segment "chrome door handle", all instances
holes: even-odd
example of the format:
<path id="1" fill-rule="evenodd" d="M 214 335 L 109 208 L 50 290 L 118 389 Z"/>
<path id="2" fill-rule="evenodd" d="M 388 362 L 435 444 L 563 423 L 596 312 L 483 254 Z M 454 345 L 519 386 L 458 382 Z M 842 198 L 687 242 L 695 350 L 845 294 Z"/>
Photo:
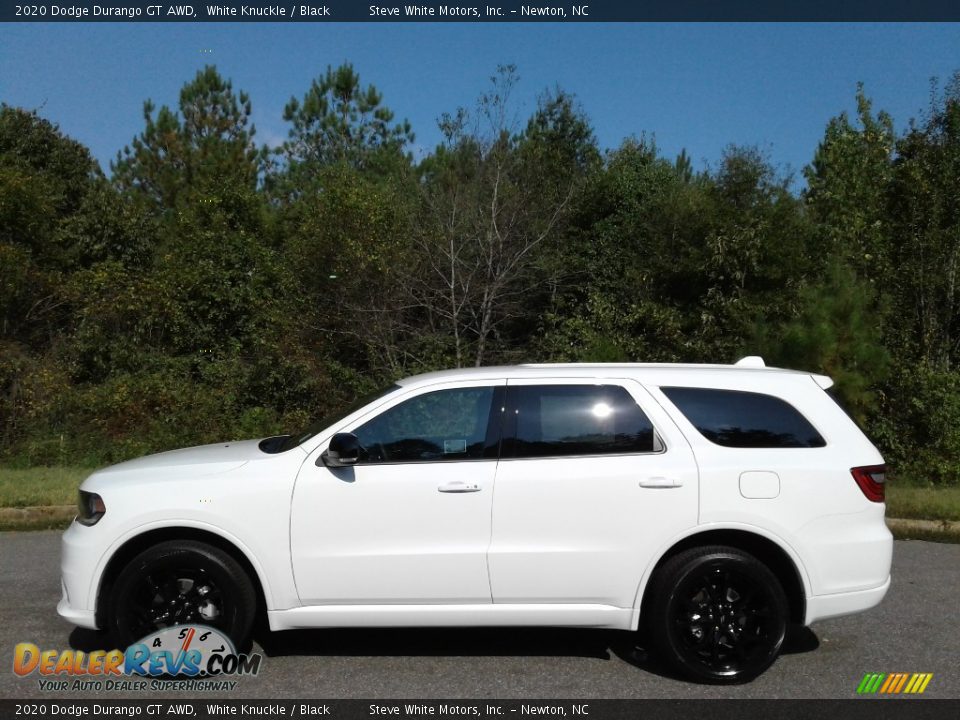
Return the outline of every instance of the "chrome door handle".
<path id="1" fill-rule="evenodd" d="M 639 487 L 650 488 L 673 488 L 682 486 L 682 483 L 679 479 L 660 476 L 645 478 L 639 482 Z"/>
<path id="2" fill-rule="evenodd" d="M 438 492 L 449 493 L 466 493 L 477 492 L 481 490 L 480 486 L 477 484 L 469 484 L 462 481 L 452 481 L 438 486 Z"/>

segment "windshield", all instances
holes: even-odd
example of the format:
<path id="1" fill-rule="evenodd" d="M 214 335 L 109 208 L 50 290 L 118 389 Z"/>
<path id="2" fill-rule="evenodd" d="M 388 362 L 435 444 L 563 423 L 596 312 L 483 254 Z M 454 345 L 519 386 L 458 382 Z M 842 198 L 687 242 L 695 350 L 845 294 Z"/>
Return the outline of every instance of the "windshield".
<path id="1" fill-rule="evenodd" d="M 368 404 L 400 388 L 398 384 L 391 384 L 390 386 L 357 398 L 345 408 L 341 408 L 334 412 L 328 414 L 298 433 L 282 436 L 276 439 L 271 438 L 267 440 L 279 440 L 279 442 L 261 443 L 261 448 L 264 452 L 275 453 L 281 453 L 300 445 L 332 425 Z"/>

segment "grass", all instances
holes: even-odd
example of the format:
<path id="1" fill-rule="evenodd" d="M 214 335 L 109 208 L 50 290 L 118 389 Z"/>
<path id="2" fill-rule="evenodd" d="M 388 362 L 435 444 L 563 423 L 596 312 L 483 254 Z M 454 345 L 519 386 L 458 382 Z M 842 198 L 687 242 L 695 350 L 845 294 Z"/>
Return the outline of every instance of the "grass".
<path id="1" fill-rule="evenodd" d="M 76 504 L 77 490 L 80 484 L 92 471 L 87 468 L 55 466 L 23 469 L 0 468 L 0 508 L 19 508 L 39 506 L 72 505 Z"/>
<path id="2" fill-rule="evenodd" d="M 61 466 L 20 469 L 0 467 L 0 530 L 54 529 L 64 527 L 72 517 L 72 511 L 63 510 L 51 511 L 50 506 L 75 506 L 77 488 L 92 470 L 88 468 Z M 943 521 L 960 521 L 960 487 L 933 488 L 904 485 L 894 482 L 887 489 L 887 516 L 891 518 Z M 903 530 L 896 530 L 897 536 L 933 539 L 935 535 L 945 540 L 944 532 L 915 528 L 907 536 Z M 30 508 L 30 510 L 5 510 L 11 508 Z M 950 538 L 954 543 L 959 538 Z"/>
<path id="3" fill-rule="evenodd" d="M 900 485 L 894 482 L 889 485 L 886 492 L 887 516 L 896 518 L 953 521 L 960 521 L 960 487 L 929 488 Z"/>

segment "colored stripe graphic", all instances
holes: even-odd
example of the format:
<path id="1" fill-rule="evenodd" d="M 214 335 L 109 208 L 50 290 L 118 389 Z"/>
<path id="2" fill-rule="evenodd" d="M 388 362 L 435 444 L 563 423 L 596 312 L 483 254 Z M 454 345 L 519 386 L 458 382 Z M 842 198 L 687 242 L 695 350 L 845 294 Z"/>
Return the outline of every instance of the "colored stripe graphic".
<path id="1" fill-rule="evenodd" d="M 897 673 L 866 673 L 863 677 L 856 690 L 857 694 L 901 694 L 923 694 L 933 677 L 933 673 Z"/>
<path id="2" fill-rule="evenodd" d="M 914 675 L 909 682 L 905 691 L 914 694 L 919 694 L 924 692 L 932 677 L 932 673 L 920 673 Z"/>
<path id="3" fill-rule="evenodd" d="M 857 689 L 857 694 L 871 694 L 876 692 L 879 687 L 880 683 L 884 678 L 886 674 L 878 673 L 866 673 Z"/>
<path id="4" fill-rule="evenodd" d="M 907 680 L 907 673 L 901 673 L 900 679 L 894 691 L 895 693 L 899 693 L 902 689 Z"/>

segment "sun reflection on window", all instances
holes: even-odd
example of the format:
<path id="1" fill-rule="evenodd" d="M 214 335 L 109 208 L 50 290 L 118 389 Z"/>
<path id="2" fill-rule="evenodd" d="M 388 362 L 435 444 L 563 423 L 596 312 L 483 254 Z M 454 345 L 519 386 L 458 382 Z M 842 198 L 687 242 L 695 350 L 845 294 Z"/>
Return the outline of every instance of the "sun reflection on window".
<path id="1" fill-rule="evenodd" d="M 594 405 L 591 410 L 592 414 L 599 419 L 603 419 L 608 417 L 612 414 L 613 410 L 611 406 L 604 402 L 599 402 Z"/>

